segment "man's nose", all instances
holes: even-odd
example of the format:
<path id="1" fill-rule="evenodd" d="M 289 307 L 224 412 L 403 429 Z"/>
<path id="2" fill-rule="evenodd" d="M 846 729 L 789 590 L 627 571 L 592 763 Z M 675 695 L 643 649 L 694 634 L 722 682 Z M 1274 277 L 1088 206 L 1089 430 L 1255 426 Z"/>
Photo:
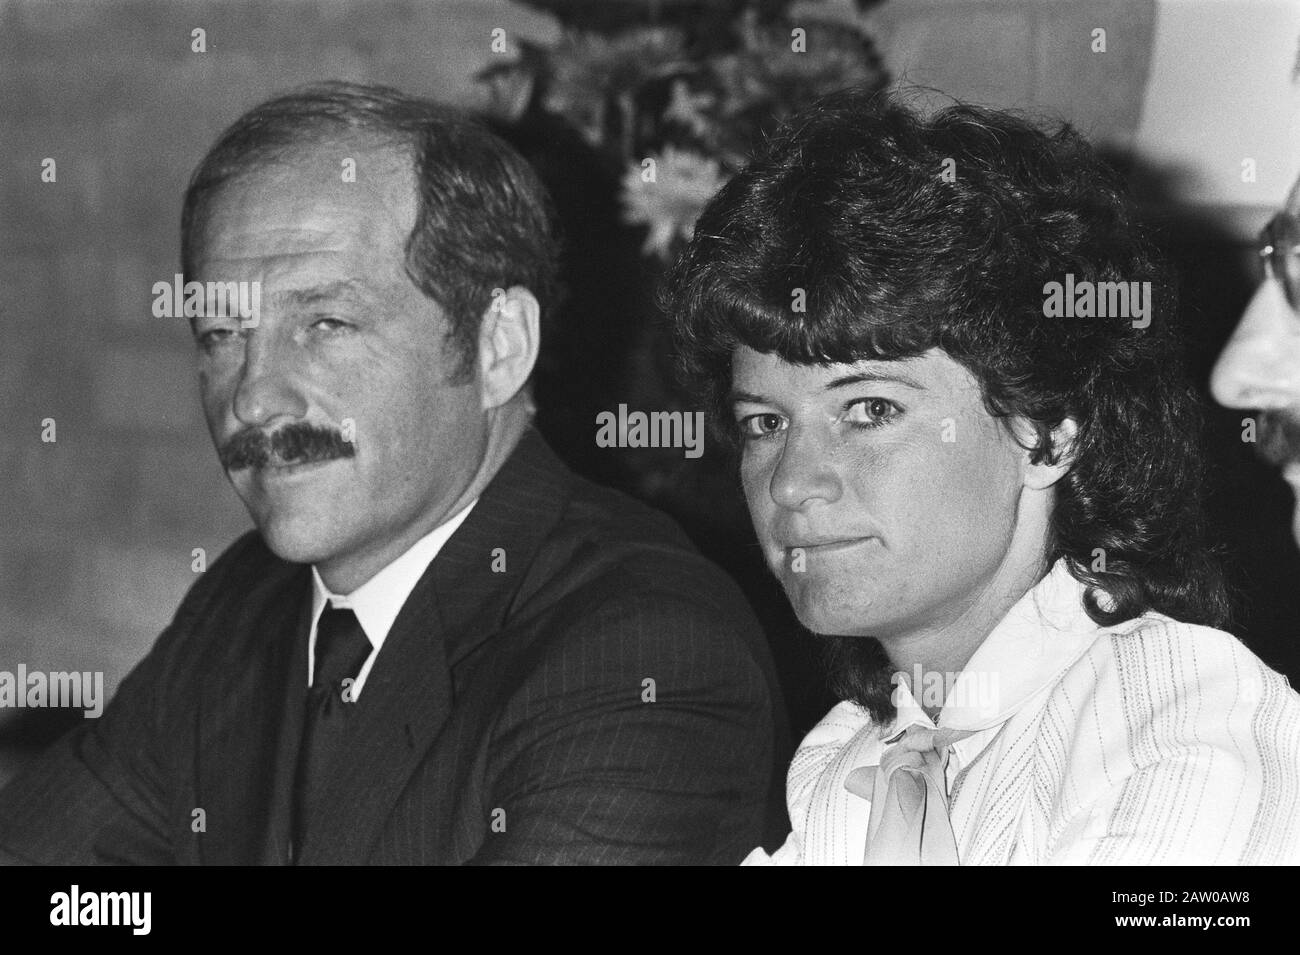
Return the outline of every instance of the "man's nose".
<path id="1" fill-rule="evenodd" d="M 791 427 L 770 483 L 770 493 L 774 502 L 785 509 L 798 510 L 815 503 L 834 503 L 842 495 L 843 487 L 828 439 L 813 432 Z"/>
<path id="2" fill-rule="evenodd" d="M 253 328 L 247 332 L 243 363 L 239 383 L 235 393 L 233 411 L 240 422 L 247 427 L 265 427 L 282 417 L 299 419 L 305 416 L 307 409 L 306 403 L 295 384 L 292 350 L 292 343 L 281 341 L 275 336 Z"/>
<path id="3" fill-rule="evenodd" d="M 1248 305 L 1236 329 L 1220 355 L 1211 375 L 1211 391 L 1217 402 L 1232 408 L 1271 408 L 1294 405 L 1300 401 L 1300 316 L 1287 302 L 1280 283 L 1271 277 L 1262 282 Z"/>

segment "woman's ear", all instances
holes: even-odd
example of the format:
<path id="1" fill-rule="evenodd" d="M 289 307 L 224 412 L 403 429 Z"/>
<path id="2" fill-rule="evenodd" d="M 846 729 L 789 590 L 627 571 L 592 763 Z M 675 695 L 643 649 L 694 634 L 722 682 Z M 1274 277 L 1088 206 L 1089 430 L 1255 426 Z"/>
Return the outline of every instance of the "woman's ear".
<path id="1" fill-rule="evenodd" d="M 536 363 L 540 344 L 540 306 L 534 295 L 523 286 L 513 286 L 507 289 L 494 289 L 491 303 L 482 317 L 479 336 L 479 376 L 483 408 L 487 410 L 504 405 L 524 388 Z"/>
<path id="2" fill-rule="evenodd" d="M 1027 455 L 1025 460 L 1024 486 L 1037 490 L 1048 489 L 1068 473 L 1074 463 L 1078 433 L 1078 425 L 1074 418 L 1067 417 L 1051 430 L 1050 435 L 1052 453 L 1049 460 L 1032 463 Z M 1035 429 L 1027 421 L 1017 420 L 1017 438 L 1029 438 L 1021 441 L 1023 447 L 1033 447 L 1038 437 Z"/>

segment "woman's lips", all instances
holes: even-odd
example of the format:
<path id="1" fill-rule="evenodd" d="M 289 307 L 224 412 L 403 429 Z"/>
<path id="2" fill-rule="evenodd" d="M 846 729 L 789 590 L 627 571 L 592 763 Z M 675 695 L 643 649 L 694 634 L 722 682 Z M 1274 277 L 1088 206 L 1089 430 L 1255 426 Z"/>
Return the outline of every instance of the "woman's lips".
<path id="1" fill-rule="evenodd" d="M 806 554 L 820 554 L 827 555 L 841 552 L 869 542 L 875 538 L 871 536 L 843 538 L 831 540 L 814 541 L 791 544 L 784 547 L 786 554 L 793 557 L 800 551 Z"/>

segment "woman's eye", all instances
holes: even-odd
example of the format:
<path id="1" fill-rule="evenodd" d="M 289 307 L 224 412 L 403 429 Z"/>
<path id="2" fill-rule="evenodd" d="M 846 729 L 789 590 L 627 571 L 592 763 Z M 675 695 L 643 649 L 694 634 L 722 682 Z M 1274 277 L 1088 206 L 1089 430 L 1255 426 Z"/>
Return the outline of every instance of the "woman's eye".
<path id="1" fill-rule="evenodd" d="M 866 398 L 853 402 L 848 409 L 847 420 L 853 424 L 864 427 L 878 427 L 889 422 L 901 411 L 896 404 L 888 399 L 878 398 Z"/>
<path id="2" fill-rule="evenodd" d="M 740 425 L 743 435 L 747 438 L 760 438 L 768 436 L 777 432 L 783 428 L 783 421 L 780 415 L 773 413 L 764 413 L 747 416 L 740 421 Z"/>

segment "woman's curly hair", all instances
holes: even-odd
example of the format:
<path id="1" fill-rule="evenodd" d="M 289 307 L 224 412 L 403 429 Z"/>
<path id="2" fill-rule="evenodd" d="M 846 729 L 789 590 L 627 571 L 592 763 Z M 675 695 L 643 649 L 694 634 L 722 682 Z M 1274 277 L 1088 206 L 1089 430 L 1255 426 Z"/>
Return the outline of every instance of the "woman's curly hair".
<path id="1" fill-rule="evenodd" d="M 1204 542 L 1200 404 L 1183 370 L 1174 286 L 1164 263 L 1136 218 L 1119 178 L 1068 124 L 1046 129 L 1010 113 L 957 104 L 924 117 L 893 95 L 847 90 L 829 96 L 791 119 L 709 203 L 663 289 L 662 303 L 672 322 L 683 379 L 699 387 L 718 434 L 734 436 L 727 403 L 733 352 L 740 344 L 800 365 L 909 358 L 936 347 L 969 370 L 981 384 L 985 406 L 993 416 L 1021 416 L 1036 426 L 1035 462 L 1070 454 L 1070 472 L 1058 483 L 1047 560 L 1065 559 L 1072 574 L 1087 586 L 1084 609 L 1099 624 L 1112 625 L 1154 610 L 1187 622 L 1223 625 L 1229 604 L 1218 562 Z M 1139 329 L 1129 318 L 1045 318 L 1045 286 L 1069 274 L 1078 282 L 1151 282 L 1150 325 Z M 1070 449 L 1053 447 L 1052 430 L 1069 416 L 1079 427 Z M 791 310 L 796 290 L 803 290 L 805 310 Z"/>

